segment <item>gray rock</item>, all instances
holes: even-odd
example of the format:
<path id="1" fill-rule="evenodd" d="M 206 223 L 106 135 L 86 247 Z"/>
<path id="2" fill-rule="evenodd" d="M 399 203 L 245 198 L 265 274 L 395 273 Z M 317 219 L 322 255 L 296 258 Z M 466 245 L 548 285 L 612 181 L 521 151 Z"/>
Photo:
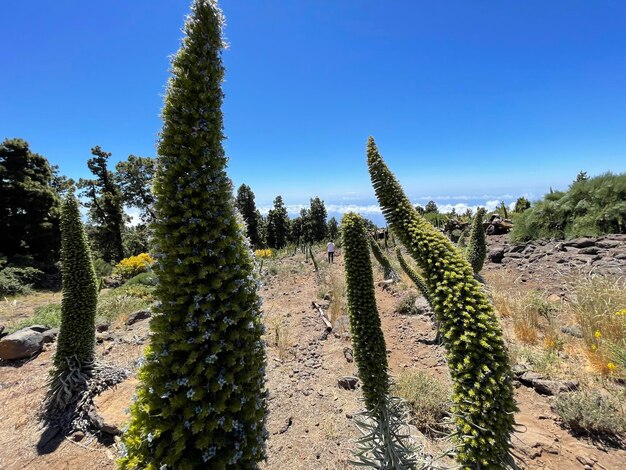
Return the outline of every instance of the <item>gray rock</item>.
<path id="1" fill-rule="evenodd" d="M 582 338 L 583 336 L 581 327 L 578 325 L 566 325 L 561 327 L 561 332 L 565 333 L 577 338 Z"/>
<path id="2" fill-rule="evenodd" d="M 36 332 L 41 333 L 48 331 L 50 328 L 44 325 L 32 325 L 30 326 L 25 328 L 25 329 L 29 329 Z"/>
<path id="3" fill-rule="evenodd" d="M 96 332 L 101 333 L 109 330 L 109 324 L 105 323 L 101 323 L 96 326 Z"/>
<path id="4" fill-rule="evenodd" d="M 576 239 L 570 240 L 563 243 L 564 246 L 569 246 L 577 248 L 583 248 L 590 247 L 595 245 L 595 240 L 590 238 L 578 238 Z"/>
<path id="5" fill-rule="evenodd" d="M 596 255 L 600 251 L 599 248 L 592 246 L 590 247 L 588 247 L 580 249 L 578 253 L 580 254 L 589 255 Z"/>
<path id="6" fill-rule="evenodd" d="M 501 263 L 503 258 L 504 258 L 505 250 L 503 246 L 495 246 L 497 247 L 493 247 L 488 253 L 488 257 L 487 255 L 488 260 L 494 263 Z"/>
<path id="7" fill-rule="evenodd" d="M 418 297 L 417 297 L 414 303 L 415 309 L 415 313 L 418 315 L 432 315 L 432 310 L 427 300 L 422 296 Z"/>
<path id="8" fill-rule="evenodd" d="M 516 245 L 509 248 L 508 252 L 511 253 L 519 253 L 523 252 L 526 248 L 527 245 L 525 244 L 519 244 L 521 245 Z"/>
<path id="9" fill-rule="evenodd" d="M 359 378 L 352 376 L 343 376 L 345 377 L 340 377 L 338 380 L 338 386 L 343 389 L 348 390 L 354 390 L 356 389 L 359 382 Z"/>
<path id="10" fill-rule="evenodd" d="M 0 341 L 0 359 L 9 360 L 15 360 L 27 358 L 41 351 L 44 341 L 44 336 L 40 333 L 29 328 L 24 328 L 4 337 Z"/>
<path id="11" fill-rule="evenodd" d="M 616 248 L 620 246 L 621 244 L 619 241 L 615 240 L 600 240 L 596 242 L 596 246 L 607 249 L 610 248 Z"/>
<path id="12" fill-rule="evenodd" d="M 542 380 L 537 380 L 533 381 L 533 388 L 539 393 L 545 395 L 551 396 L 556 395 L 560 393 L 574 391 L 578 389 L 579 385 L 578 381 L 567 380 L 565 381 L 560 381 L 548 380 L 544 379 Z"/>
<path id="13" fill-rule="evenodd" d="M 44 343 L 52 343 L 56 338 L 58 336 L 59 330 L 58 328 L 52 328 L 42 333 L 42 335 L 44 339 Z"/>
<path id="14" fill-rule="evenodd" d="M 579 383 L 576 381 L 567 380 L 565 381 L 559 381 L 544 379 L 542 375 L 536 372 L 528 371 L 518 376 L 519 382 L 526 386 L 533 388 L 537 393 L 550 396 L 560 394 L 558 393 L 573 391 L 579 388 Z"/>
<path id="15" fill-rule="evenodd" d="M 141 320 L 149 318 L 152 316 L 152 311 L 149 309 L 143 309 L 138 311 L 137 311 L 130 314 L 126 324 L 130 326 L 131 325 Z"/>

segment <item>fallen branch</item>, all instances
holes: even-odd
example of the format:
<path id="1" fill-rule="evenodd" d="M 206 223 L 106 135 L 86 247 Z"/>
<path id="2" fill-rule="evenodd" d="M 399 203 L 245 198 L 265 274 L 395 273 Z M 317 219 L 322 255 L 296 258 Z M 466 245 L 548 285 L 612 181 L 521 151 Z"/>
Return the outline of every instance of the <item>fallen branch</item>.
<path id="1" fill-rule="evenodd" d="M 332 329 L 332 325 L 328 318 L 326 316 L 323 310 L 320 305 L 313 301 L 312 304 L 313 308 L 316 309 L 322 319 L 322 320 L 326 326 L 326 331 L 331 333 Z"/>

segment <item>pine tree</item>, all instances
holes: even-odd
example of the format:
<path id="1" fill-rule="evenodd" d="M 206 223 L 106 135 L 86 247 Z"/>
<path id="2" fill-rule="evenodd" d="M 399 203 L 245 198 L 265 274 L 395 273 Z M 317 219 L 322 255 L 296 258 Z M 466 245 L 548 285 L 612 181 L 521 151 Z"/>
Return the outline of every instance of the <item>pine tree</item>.
<path id="1" fill-rule="evenodd" d="M 339 228 L 338 223 L 335 217 L 332 217 L 328 222 L 328 238 L 331 240 L 336 240 L 339 236 Z"/>
<path id="2" fill-rule="evenodd" d="M 240 212 L 246 224 L 247 230 L 247 235 L 253 247 L 259 248 L 261 246 L 261 242 L 259 234 L 259 221 L 255 201 L 255 196 L 251 189 L 248 185 L 243 184 L 238 188 L 235 203 L 236 206 Z"/>
<path id="3" fill-rule="evenodd" d="M 123 196 L 113 173 L 106 167 L 111 153 L 103 151 L 100 147 L 96 146 L 90 150 L 93 156 L 87 162 L 88 167 L 96 179 L 80 179 L 78 185 L 83 191 L 82 195 L 88 199 L 84 206 L 89 208 L 90 217 L 95 226 L 96 243 L 104 259 L 109 262 L 118 262 L 124 258 L 124 252 L 122 234 L 124 227 Z"/>
<path id="4" fill-rule="evenodd" d="M 279 249 L 286 246 L 289 232 L 289 222 L 288 213 L 281 196 L 279 194 L 274 201 L 274 208 L 269 211 L 267 219 L 267 243 L 269 247 Z"/>
<path id="5" fill-rule="evenodd" d="M 323 201 L 318 197 L 310 199 L 310 208 L 308 214 L 309 231 L 311 238 L 311 242 L 316 243 L 325 240 L 327 236 L 327 212 Z"/>
<path id="6" fill-rule="evenodd" d="M 48 413 L 62 412 L 79 397 L 93 371 L 95 338 L 95 321 L 98 293 L 98 288 L 89 245 L 81 222 L 78 204 L 74 196 L 70 194 L 63 203 L 61 223 L 62 245 L 62 274 L 63 292 L 60 330 L 57 345 L 57 350 L 53 360 L 54 368 L 46 404 Z"/>
<path id="7" fill-rule="evenodd" d="M 156 159 L 148 157 L 140 157 L 133 155 L 129 155 L 127 160 L 118 162 L 115 167 L 116 171 L 114 177 L 122 196 L 123 203 L 128 206 L 134 207 L 140 210 L 140 220 L 146 224 L 151 223 L 154 219 L 155 215 L 154 210 L 154 196 L 152 193 L 152 186 L 156 169 Z"/>
<path id="8" fill-rule="evenodd" d="M 155 271 L 160 281 L 156 293 L 161 302 L 151 323 L 153 334 L 144 365 L 139 374 L 141 381 L 129 428 L 122 438 L 127 454 L 119 461 L 122 469 L 164 468 L 182 470 L 203 468 L 226 469 L 253 469 L 264 458 L 266 433 L 264 423 L 266 411 L 264 380 L 265 359 L 260 308 L 252 254 L 245 240 L 245 228 L 242 220 L 236 216 L 231 183 L 226 174 L 226 157 L 223 150 L 222 83 L 224 70 L 221 59 L 223 16 L 215 0 L 195 0 L 184 28 L 186 36 L 172 63 L 172 70 L 162 115 L 164 122 L 158 149 L 160 163 L 154 188 L 156 197 L 155 246 L 158 262 Z"/>
<path id="9" fill-rule="evenodd" d="M 52 167 L 44 157 L 31 151 L 27 142 L 21 139 L 7 139 L 0 144 L 0 252 L 9 258 L 18 255 L 31 255 L 38 261 L 51 264 L 58 260 L 60 245 L 60 199 L 53 185 L 54 179 Z"/>
<path id="10" fill-rule="evenodd" d="M 509 447 L 514 421 L 513 414 L 517 409 L 513 396 L 512 375 L 506 350 L 497 318 L 486 294 L 474 277 L 471 266 L 449 240 L 416 212 L 395 177 L 385 165 L 371 136 L 367 148 L 369 172 L 378 201 L 389 224 L 423 271 L 447 354 L 448 365 L 453 382 L 453 402 L 452 413 L 457 428 L 453 437 L 457 447 L 457 461 L 468 468 L 501 468 L 510 461 Z"/>
<path id="11" fill-rule="evenodd" d="M 483 218 L 485 214 L 485 208 L 479 208 L 473 220 L 469 236 L 467 249 L 466 250 L 466 256 L 473 270 L 474 274 L 478 274 L 484 265 L 487 249 L 485 230 L 483 226 Z"/>

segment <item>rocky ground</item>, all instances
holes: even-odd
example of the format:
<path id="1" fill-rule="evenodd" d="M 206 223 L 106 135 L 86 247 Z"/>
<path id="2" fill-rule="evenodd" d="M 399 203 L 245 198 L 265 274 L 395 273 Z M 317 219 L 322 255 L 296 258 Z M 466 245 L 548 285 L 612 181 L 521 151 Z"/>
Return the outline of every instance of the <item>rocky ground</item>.
<path id="1" fill-rule="evenodd" d="M 354 418 L 362 408 L 358 384 L 354 387 L 356 372 L 346 320 L 340 309 L 341 300 L 332 296 L 343 275 L 343 260 L 340 251 L 333 266 L 323 263 L 323 253 L 319 254 L 320 276 L 314 273 L 312 264 L 300 254 L 273 262 L 265 271 L 262 295 L 264 299 L 268 363 L 267 386 L 269 390 L 268 457 L 263 469 L 346 469 L 358 434 Z M 31 359 L 0 364 L 0 469 L 113 469 L 117 451 L 114 437 L 107 435 L 98 438 L 80 433 L 41 446 L 42 429 L 37 419 L 38 407 L 45 393 L 47 375 L 56 343 L 43 343 L 43 350 Z M 618 469 L 626 467 L 626 451 L 622 448 L 572 436 L 560 423 L 550 406 L 553 392 L 565 382 L 541 383 L 547 379 L 519 369 L 516 396 L 520 410 L 515 417 L 520 429 L 513 437 L 513 451 L 522 469 Z M 505 236 L 490 237 L 490 258 L 485 267 L 485 276 L 506 279 L 518 289 L 541 288 L 559 296 L 568 276 L 584 268 L 623 274 L 626 263 L 626 237 L 608 237 L 557 244 L 552 242 L 517 245 L 508 244 Z M 434 343 L 435 327 L 428 315 L 402 315 L 394 311 L 406 288 L 401 282 L 391 286 L 381 283 L 375 290 L 388 349 L 390 372 L 394 376 L 411 367 L 427 370 L 447 381 L 448 375 L 442 348 Z M 122 427 L 136 384 L 137 364 L 149 339 L 149 319 L 138 319 L 135 323 L 99 331 L 97 353 L 99 360 L 131 370 L 132 377 L 98 397 L 96 404 L 100 414 L 111 427 Z M 433 453 L 446 446 L 446 442 L 431 442 L 413 429 L 413 438 Z M 322 306 L 325 315 L 334 321 L 333 330 L 329 332 L 313 302 Z"/>

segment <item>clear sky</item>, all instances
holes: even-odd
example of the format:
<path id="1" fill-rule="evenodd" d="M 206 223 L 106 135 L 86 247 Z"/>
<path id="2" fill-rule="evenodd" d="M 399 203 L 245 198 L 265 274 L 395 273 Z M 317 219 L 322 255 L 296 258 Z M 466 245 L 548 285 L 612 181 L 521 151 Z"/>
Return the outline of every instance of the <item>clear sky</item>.
<path id="1" fill-rule="evenodd" d="M 626 2 L 567 0 L 462 0 L 430 1 L 402 0 L 222 0 L 227 22 L 226 34 L 230 47 L 224 54 L 226 69 L 224 114 L 229 173 L 236 186 L 245 182 L 254 189 L 259 207 L 267 207 L 277 193 L 294 209 L 316 194 L 338 213 L 351 203 L 366 213 L 376 209 L 364 161 L 367 136 L 374 135 L 383 155 L 414 201 L 425 203 L 431 196 L 440 204 L 481 204 L 502 199 L 508 203 L 523 193 L 537 199 L 551 187 L 564 189 L 581 169 L 592 175 L 607 171 L 626 172 Z M 189 1 L 159 0 L 110 0 L 106 2 L 34 0 L 2 1 L 2 40 L 0 44 L 0 137 L 22 137 L 70 177 L 87 176 L 86 161 L 94 144 L 113 152 L 112 163 L 131 154 L 154 157 L 164 87 L 168 74 L 169 55 L 177 50 Z"/>

